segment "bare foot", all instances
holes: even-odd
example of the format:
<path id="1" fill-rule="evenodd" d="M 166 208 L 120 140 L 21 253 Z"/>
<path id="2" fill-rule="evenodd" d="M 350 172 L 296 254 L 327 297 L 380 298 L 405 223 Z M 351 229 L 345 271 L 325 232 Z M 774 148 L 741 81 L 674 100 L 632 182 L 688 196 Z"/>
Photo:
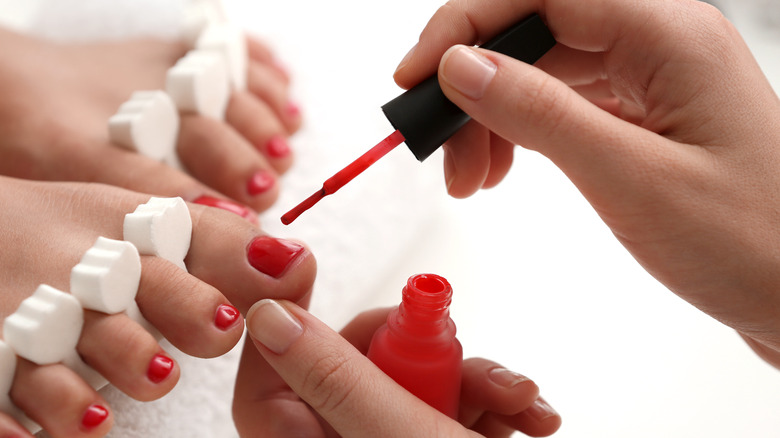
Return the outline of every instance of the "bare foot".
<path id="1" fill-rule="evenodd" d="M 289 101 L 287 76 L 276 64 L 267 48 L 252 38 L 248 39 L 250 59 L 247 91 L 233 91 L 224 121 L 191 115 L 182 116 L 178 145 L 179 156 L 189 175 L 111 144 L 108 137 L 107 120 L 134 91 L 164 89 L 166 72 L 187 50 L 179 43 L 146 40 L 84 45 L 62 45 L 21 35 L 0 28 L 0 41 L 3 47 L 0 67 L 0 174 L 29 179 L 99 182 L 163 196 L 182 196 L 185 200 L 193 201 L 204 195 L 214 198 L 229 198 L 260 212 L 272 204 L 278 196 L 278 176 L 290 167 L 293 156 L 286 138 L 300 126 L 301 119 L 298 107 Z"/>
<path id="2" fill-rule="evenodd" d="M 144 317 L 174 345 L 186 353 L 200 357 L 213 357 L 229 351 L 242 337 L 244 320 L 235 312 L 222 313 L 227 309 L 246 311 L 253 302 L 268 297 L 305 301 L 310 294 L 316 268 L 313 256 L 304 245 L 268 237 L 245 220 L 221 210 L 190 204 L 193 229 L 190 250 L 185 260 L 189 273 L 158 257 L 142 256 L 142 275 L 136 301 Z M 0 177 L 0 205 L 4 206 L 0 220 L 0 241 L 5 242 L 0 257 L 0 278 L 3 288 L 0 310 L 4 319 L 42 283 L 68 292 L 70 271 L 99 236 L 121 240 L 124 216 L 149 199 L 146 195 L 98 184 L 36 182 Z M 180 370 L 154 338 L 124 313 L 110 315 L 85 309 L 85 323 L 77 349 L 82 359 L 120 390 L 139 400 L 151 400 L 163 396 L 175 386 Z M 54 437 L 95 437 L 105 435 L 112 425 L 111 408 L 102 397 L 68 367 L 58 364 L 41 366 L 17 357 L 17 368 L 10 394 L 13 402 Z M 0 436 L 28 436 L 10 416 L 0 413 Z"/>

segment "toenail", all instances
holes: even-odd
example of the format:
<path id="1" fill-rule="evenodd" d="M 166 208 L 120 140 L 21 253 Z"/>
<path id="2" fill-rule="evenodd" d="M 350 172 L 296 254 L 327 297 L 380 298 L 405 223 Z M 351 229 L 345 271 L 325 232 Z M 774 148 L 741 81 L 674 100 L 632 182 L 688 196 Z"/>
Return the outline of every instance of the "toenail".
<path id="1" fill-rule="evenodd" d="M 256 172 L 255 172 L 249 180 L 247 185 L 247 189 L 250 195 L 255 196 L 265 192 L 272 188 L 275 184 L 276 180 L 273 174 L 265 170 L 261 170 Z"/>
<path id="2" fill-rule="evenodd" d="M 94 404 L 89 406 L 83 416 L 81 422 L 82 427 L 87 430 L 93 429 L 103 423 L 107 419 L 109 414 L 108 410 L 104 407 L 98 404 Z"/>
<path id="3" fill-rule="evenodd" d="M 293 102 L 288 102 L 286 106 L 285 105 L 285 110 L 286 114 L 290 117 L 296 117 L 300 115 L 301 111 L 300 107 L 295 103 Z"/>
<path id="4" fill-rule="evenodd" d="M 245 206 L 232 201 L 217 198 L 205 195 L 193 200 L 193 203 L 222 209 L 236 214 L 251 221 L 255 216 L 251 209 Z"/>
<path id="5" fill-rule="evenodd" d="M 239 314 L 238 310 L 234 307 L 230 305 L 223 304 L 218 307 L 216 312 L 215 319 L 215 324 L 221 331 L 226 331 L 230 328 L 235 325 L 239 318 Z"/>
<path id="6" fill-rule="evenodd" d="M 268 142 L 266 146 L 266 151 L 268 155 L 273 158 L 281 158 L 285 157 L 290 154 L 290 149 L 289 145 L 287 141 L 283 136 L 279 135 L 274 135 Z"/>
<path id="7" fill-rule="evenodd" d="M 282 239 L 273 238 L 269 236 L 262 236 L 254 239 L 249 245 L 247 249 L 247 255 L 250 265 L 259 271 L 278 279 L 286 270 L 296 258 L 304 252 L 305 248 L 301 245 L 297 243 Z"/>
<path id="8" fill-rule="evenodd" d="M 174 366 L 174 363 L 172 359 L 162 354 L 157 354 L 152 359 L 147 370 L 147 378 L 154 383 L 160 383 L 171 374 Z"/>

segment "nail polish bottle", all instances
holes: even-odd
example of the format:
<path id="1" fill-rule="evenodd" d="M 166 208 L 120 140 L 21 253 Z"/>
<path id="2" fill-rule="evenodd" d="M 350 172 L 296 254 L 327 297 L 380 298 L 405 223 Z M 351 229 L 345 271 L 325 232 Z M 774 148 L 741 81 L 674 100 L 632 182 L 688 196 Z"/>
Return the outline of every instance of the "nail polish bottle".
<path id="1" fill-rule="evenodd" d="M 410 277 L 402 292 L 402 303 L 388 315 L 387 323 L 378 329 L 374 335 L 368 351 L 368 358 L 398 383 L 420 399 L 452 418 L 457 418 L 461 382 L 462 348 L 455 336 L 456 328 L 448 313 L 453 290 L 445 278 L 432 274 L 419 274 Z"/>

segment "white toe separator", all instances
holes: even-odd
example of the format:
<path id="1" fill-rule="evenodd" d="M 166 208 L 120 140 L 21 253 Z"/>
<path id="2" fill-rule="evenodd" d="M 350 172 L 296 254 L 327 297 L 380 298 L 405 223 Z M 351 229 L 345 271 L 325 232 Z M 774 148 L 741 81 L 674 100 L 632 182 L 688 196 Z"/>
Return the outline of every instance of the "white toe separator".
<path id="1" fill-rule="evenodd" d="M 201 33 L 195 45 L 196 49 L 215 51 L 223 56 L 228 69 L 231 84 L 235 90 L 243 90 L 247 88 L 248 63 L 248 49 L 247 44 L 243 30 L 238 26 L 228 23 L 210 23 Z"/>
<path id="2" fill-rule="evenodd" d="M 24 300 L 16 311 L 5 319 L 3 326 L 3 335 L 5 340 L 18 355 L 39 365 L 45 365 L 61 362 L 76 348 L 84 322 L 82 306 L 73 295 L 66 293 L 47 285 L 40 285 L 32 295 Z"/>
<path id="3" fill-rule="evenodd" d="M 123 312 L 134 302 L 139 286 L 141 274 L 141 264 L 139 252 L 131 242 L 115 240 L 99 237 L 95 243 L 83 256 L 80 262 L 71 271 L 70 291 L 81 303 L 84 308 L 111 314 Z"/>
<path id="4" fill-rule="evenodd" d="M 191 50 L 172 67 L 168 70 L 166 80 L 166 91 L 181 112 L 198 114 L 220 120 L 224 119 L 225 112 L 230 96 L 230 81 L 224 57 L 215 51 L 209 50 Z"/>
<path id="5" fill-rule="evenodd" d="M 184 260 L 190 247 L 192 231 L 192 222 L 187 204 L 180 197 L 172 198 L 162 198 L 152 197 L 147 203 L 139 205 L 134 212 L 126 215 L 124 221 L 124 240 L 133 243 L 141 255 L 153 255 L 161 257 L 175 264 L 185 270 Z"/>
<path id="6" fill-rule="evenodd" d="M 172 100 L 164 91 L 135 91 L 129 100 L 120 106 L 117 113 L 110 118 L 108 123 L 109 135 L 112 142 L 151 158 L 160 161 L 174 154 L 180 121 L 177 109 Z"/>

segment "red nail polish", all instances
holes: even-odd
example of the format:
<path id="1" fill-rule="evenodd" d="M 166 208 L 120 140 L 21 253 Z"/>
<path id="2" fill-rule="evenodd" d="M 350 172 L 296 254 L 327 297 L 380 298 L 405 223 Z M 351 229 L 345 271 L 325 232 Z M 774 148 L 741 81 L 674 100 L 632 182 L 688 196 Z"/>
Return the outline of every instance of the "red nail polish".
<path id="1" fill-rule="evenodd" d="M 301 245 L 287 240 L 273 238 L 268 236 L 262 236 L 254 239 L 248 246 L 247 251 L 247 255 L 250 265 L 259 271 L 278 279 L 284 272 L 294 259 L 304 252 L 305 248 Z"/>
<path id="2" fill-rule="evenodd" d="M 449 316 L 452 288 L 445 278 L 433 274 L 421 274 L 410 277 L 402 292 L 402 303 L 388 314 L 387 323 L 375 332 L 366 356 L 399 384 L 431 406 L 452 418 L 457 418 L 459 405 L 462 367 L 462 346 L 455 336 L 455 324 Z"/>
<path id="3" fill-rule="evenodd" d="M 147 378 L 154 383 L 159 383 L 166 379 L 171 373 L 175 364 L 172 359 L 162 354 L 157 354 L 152 359 L 147 370 Z"/>
<path id="4" fill-rule="evenodd" d="M 255 172 L 249 180 L 247 185 L 247 189 L 250 195 L 255 196 L 264 193 L 273 187 L 276 181 L 273 175 L 269 172 L 265 170 L 261 170 L 256 172 Z"/>
<path id="5" fill-rule="evenodd" d="M 289 145 L 287 141 L 283 136 L 279 135 L 274 135 L 268 142 L 266 146 L 266 151 L 268 155 L 273 158 L 281 158 L 285 157 L 290 154 L 290 149 Z"/>
<path id="6" fill-rule="evenodd" d="M 193 200 L 193 203 L 222 209 L 236 214 L 244 218 L 252 220 L 256 215 L 247 207 L 232 201 L 217 198 L 205 195 Z"/>
<path id="7" fill-rule="evenodd" d="M 223 304 L 223 305 L 218 306 L 215 317 L 215 324 L 221 331 L 226 331 L 234 325 L 238 321 L 239 317 L 239 312 L 234 306 L 228 305 Z"/>
<path id="8" fill-rule="evenodd" d="M 299 116 L 301 112 L 300 107 L 296 104 L 292 102 L 288 102 L 285 108 L 285 110 L 286 114 L 290 117 L 295 117 Z"/>
<path id="9" fill-rule="evenodd" d="M 109 413 L 107 409 L 100 405 L 94 404 L 89 406 L 83 416 L 81 422 L 82 427 L 87 430 L 93 429 L 103 423 L 108 417 Z"/>

